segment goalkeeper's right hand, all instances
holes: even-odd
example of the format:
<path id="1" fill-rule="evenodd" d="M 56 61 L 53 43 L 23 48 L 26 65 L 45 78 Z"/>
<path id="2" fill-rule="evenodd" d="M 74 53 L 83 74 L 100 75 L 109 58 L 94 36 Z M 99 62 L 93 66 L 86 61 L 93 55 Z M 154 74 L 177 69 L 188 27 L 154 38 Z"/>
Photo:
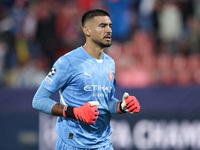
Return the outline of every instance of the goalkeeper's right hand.
<path id="1" fill-rule="evenodd" d="M 73 107 L 66 105 L 63 110 L 63 115 L 64 117 L 75 118 L 73 119 L 79 120 L 85 123 L 90 124 L 94 124 L 97 119 L 99 114 L 97 106 L 99 105 L 99 102 L 97 101 L 90 101 L 92 102 L 87 102 L 87 103 L 80 107 Z"/>

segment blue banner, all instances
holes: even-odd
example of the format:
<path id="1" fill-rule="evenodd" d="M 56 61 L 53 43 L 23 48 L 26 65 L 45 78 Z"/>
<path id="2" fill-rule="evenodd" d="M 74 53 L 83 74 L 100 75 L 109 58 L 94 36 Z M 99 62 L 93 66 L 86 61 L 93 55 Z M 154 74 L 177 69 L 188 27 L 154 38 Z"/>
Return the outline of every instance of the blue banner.
<path id="1" fill-rule="evenodd" d="M 124 92 L 128 92 L 131 95 L 135 95 L 141 104 L 141 112 L 137 114 L 132 114 L 112 115 L 111 125 L 113 132 L 111 137 L 115 150 L 184 150 L 195 150 L 200 149 L 200 86 L 193 86 L 189 87 L 154 87 L 142 89 L 124 89 L 116 88 L 116 97 L 120 100 Z M 1 101 L 0 110 L 0 118 L 2 121 L 0 125 L 1 133 L 0 139 L 1 141 L 1 148 L 8 150 L 15 149 L 24 150 L 28 149 L 51 150 L 55 150 L 55 143 L 57 136 L 55 129 L 56 118 L 34 110 L 31 105 L 34 94 L 37 90 L 17 89 L 10 89 L 4 88 L 0 90 L 0 97 Z M 58 100 L 58 95 L 54 95 L 53 99 Z M 9 143 L 12 139 L 12 144 Z"/>

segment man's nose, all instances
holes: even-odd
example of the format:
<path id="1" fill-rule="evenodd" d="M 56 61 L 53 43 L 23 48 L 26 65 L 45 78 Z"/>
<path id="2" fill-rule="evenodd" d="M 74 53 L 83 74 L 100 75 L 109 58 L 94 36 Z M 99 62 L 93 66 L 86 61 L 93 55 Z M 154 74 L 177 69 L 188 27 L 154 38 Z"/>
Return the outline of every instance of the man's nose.
<path id="1" fill-rule="evenodd" d="M 108 33 L 112 33 L 112 29 L 109 25 L 106 29 L 107 34 Z"/>
<path id="2" fill-rule="evenodd" d="M 112 33 L 112 28 L 111 27 L 107 27 L 106 29 L 106 33 Z"/>

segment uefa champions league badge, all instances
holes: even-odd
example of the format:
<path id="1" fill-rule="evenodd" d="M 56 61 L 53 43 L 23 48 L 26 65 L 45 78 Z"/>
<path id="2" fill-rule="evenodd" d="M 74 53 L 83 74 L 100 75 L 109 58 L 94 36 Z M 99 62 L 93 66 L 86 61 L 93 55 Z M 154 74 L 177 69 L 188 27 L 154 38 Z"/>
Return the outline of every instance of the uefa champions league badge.
<path id="1" fill-rule="evenodd" d="M 111 72 L 109 72 L 109 78 L 112 83 L 113 80 L 113 73 Z"/>
<path id="2" fill-rule="evenodd" d="M 44 79 L 46 82 L 50 84 L 52 81 L 52 79 L 50 77 L 54 76 L 56 74 L 56 70 L 55 66 L 53 67 L 52 68 L 45 79 Z"/>
<path id="3" fill-rule="evenodd" d="M 55 75 L 56 73 L 56 67 L 54 65 L 54 68 L 53 66 L 51 70 L 48 74 L 48 76 L 51 77 Z"/>

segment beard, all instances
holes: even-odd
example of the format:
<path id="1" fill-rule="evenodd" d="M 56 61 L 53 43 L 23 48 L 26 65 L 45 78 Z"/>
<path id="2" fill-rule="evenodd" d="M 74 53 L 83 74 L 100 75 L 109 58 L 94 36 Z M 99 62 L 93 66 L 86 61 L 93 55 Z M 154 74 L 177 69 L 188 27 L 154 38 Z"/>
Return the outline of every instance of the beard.
<path id="1" fill-rule="evenodd" d="M 104 43 L 101 41 L 100 41 L 93 39 L 93 42 L 98 45 L 102 48 L 110 47 L 111 45 L 111 41 L 106 43 Z"/>

